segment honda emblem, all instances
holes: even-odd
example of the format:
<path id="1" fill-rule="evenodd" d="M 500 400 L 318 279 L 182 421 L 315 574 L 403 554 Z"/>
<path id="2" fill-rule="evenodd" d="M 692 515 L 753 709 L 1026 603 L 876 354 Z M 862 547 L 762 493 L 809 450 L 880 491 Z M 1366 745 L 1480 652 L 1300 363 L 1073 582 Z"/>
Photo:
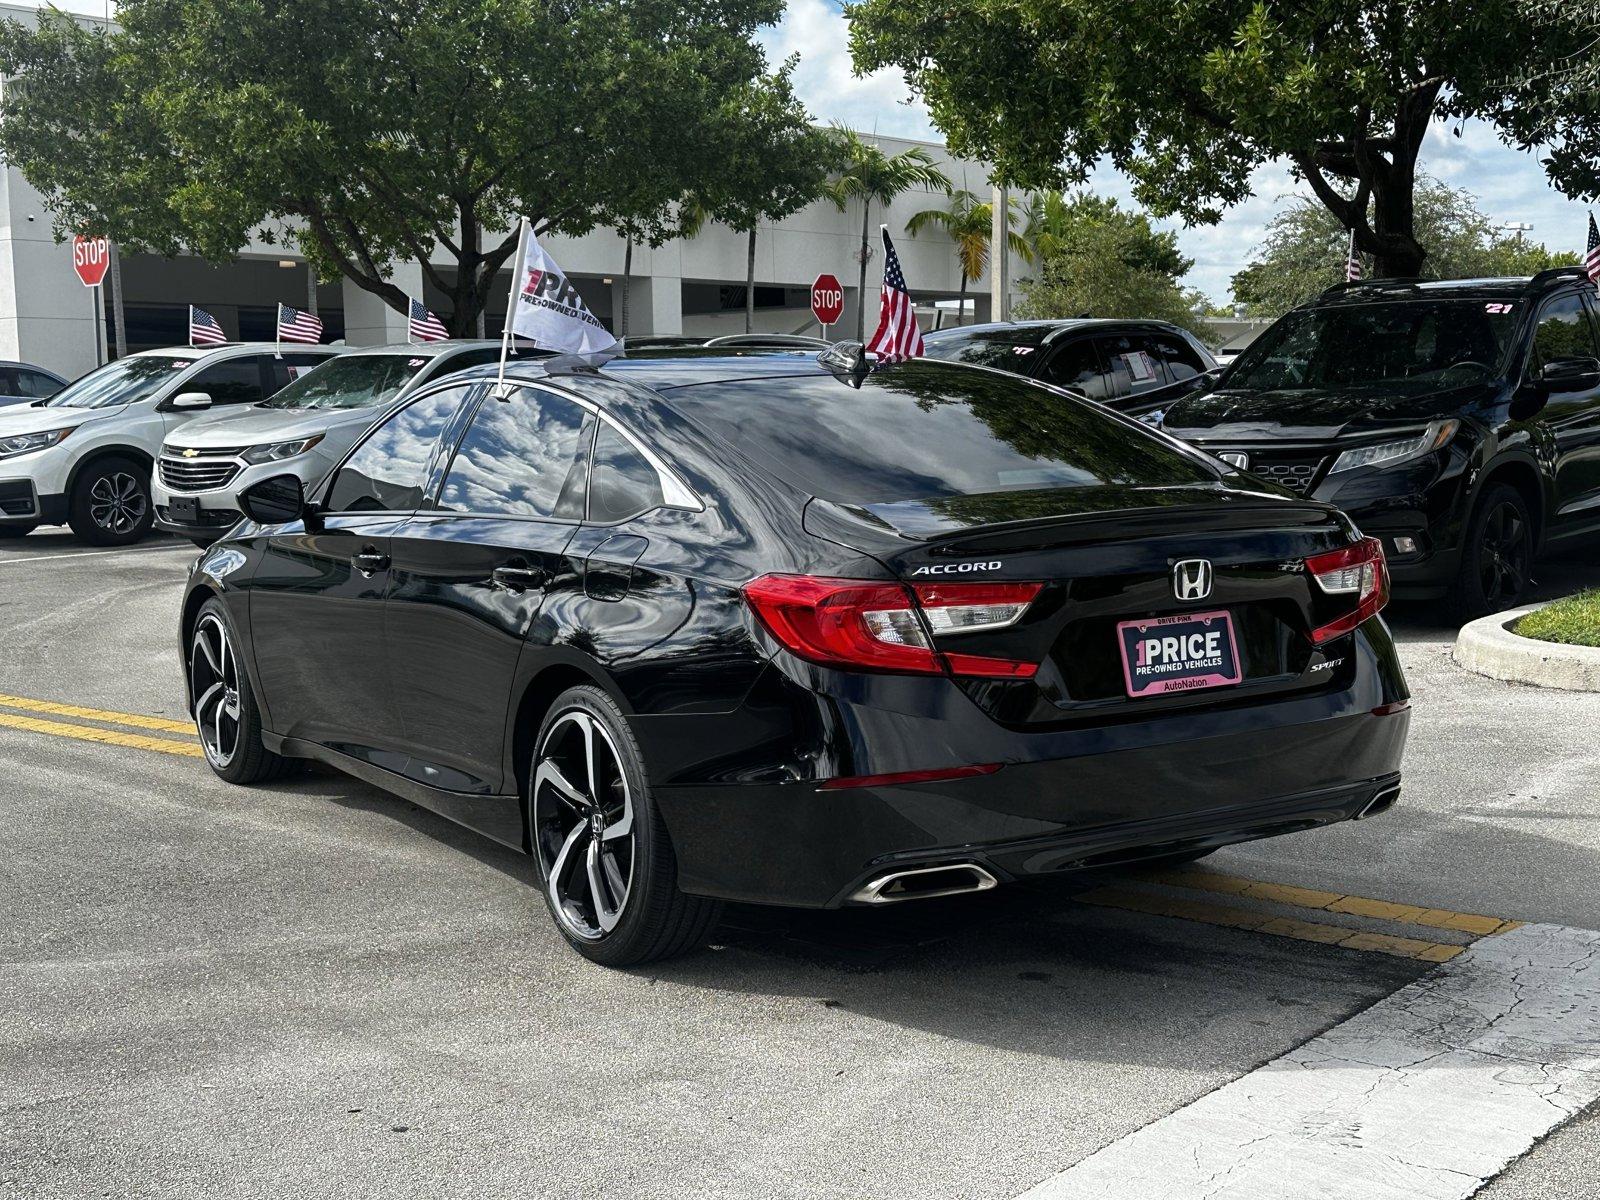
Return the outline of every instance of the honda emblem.
<path id="1" fill-rule="evenodd" d="M 1176 598 L 1181 601 L 1191 601 L 1204 600 L 1211 595 L 1213 584 L 1213 567 L 1209 560 L 1195 559 L 1178 561 L 1172 568 L 1173 591 Z"/>
<path id="2" fill-rule="evenodd" d="M 1222 461 L 1239 470 L 1247 470 L 1249 466 L 1249 457 L 1247 453 L 1236 451 L 1221 451 L 1216 456 Z"/>

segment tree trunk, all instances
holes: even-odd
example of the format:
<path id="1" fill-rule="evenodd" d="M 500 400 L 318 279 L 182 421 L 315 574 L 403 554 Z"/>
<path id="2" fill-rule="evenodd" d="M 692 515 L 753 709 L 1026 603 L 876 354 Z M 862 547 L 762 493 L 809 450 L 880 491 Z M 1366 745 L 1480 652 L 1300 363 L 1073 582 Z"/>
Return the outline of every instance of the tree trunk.
<path id="1" fill-rule="evenodd" d="M 115 328 L 115 355 L 118 360 L 127 356 L 127 344 L 119 246 L 113 242 L 110 246 L 110 274 L 112 314 Z"/>
<path id="2" fill-rule="evenodd" d="M 960 280 L 958 318 L 957 322 L 958 326 L 966 324 L 965 317 L 965 304 L 968 282 L 968 276 L 963 268 Z"/>
<path id="3" fill-rule="evenodd" d="M 633 249 L 633 238 L 630 234 L 625 241 L 625 257 L 622 281 L 621 311 L 619 325 L 619 341 L 628 337 L 629 321 L 630 285 L 631 264 Z"/>
<path id="4" fill-rule="evenodd" d="M 867 264 L 869 251 L 870 207 L 870 198 L 863 197 L 863 218 L 858 291 L 857 342 L 865 342 L 864 320 L 865 322 Z"/>
<path id="5" fill-rule="evenodd" d="M 748 233 L 747 256 L 747 282 L 745 324 L 745 334 L 753 333 L 755 298 L 754 294 L 757 228 L 753 224 Z"/>

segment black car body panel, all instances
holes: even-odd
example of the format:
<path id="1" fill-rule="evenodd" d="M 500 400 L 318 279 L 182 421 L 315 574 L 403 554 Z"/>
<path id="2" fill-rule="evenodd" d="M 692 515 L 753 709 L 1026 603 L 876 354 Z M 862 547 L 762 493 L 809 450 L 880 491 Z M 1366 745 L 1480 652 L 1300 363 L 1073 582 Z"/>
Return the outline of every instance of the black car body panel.
<path id="1" fill-rule="evenodd" d="M 1174 402 L 1163 415 L 1163 429 L 1210 452 L 1232 456 L 1264 479 L 1341 508 L 1366 532 L 1383 538 L 1398 595 L 1423 598 L 1443 594 L 1461 569 L 1466 524 L 1486 486 L 1505 482 L 1521 493 L 1535 522 L 1538 545 L 1600 532 L 1600 380 L 1571 391 L 1550 391 L 1534 379 L 1541 360 L 1564 352 L 1589 358 L 1600 353 L 1592 284 L 1575 268 L 1545 272 L 1531 279 L 1464 280 L 1429 283 L 1378 280 L 1334 289 L 1284 318 L 1226 368 L 1212 389 Z M 1334 319 L 1363 307 L 1415 311 L 1431 306 L 1455 315 L 1424 334 L 1433 348 L 1457 337 L 1470 362 L 1441 370 L 1342 387 L 1253 387 L 1250 375 L 1273 362 L 1273 342 L 1292 320 Z M 1341 452 L 1420 432 L 1446 421 L 1455 429 L 1441 447 L 1411 459 L 1334 472 Z M 1409 553 L 1397 548 L 1396 537 L 1409 538 L 1417 548 Z M 1571 309 L 1565 326 L 1550 315 L 1558 309 Z M 1499 321 L 1492 336 L 1482 322 Z"/>
<path id="2" fill-rule="evenodd" d="M 525 850 L 531 848 L 524 800 L 534 737 L 546 705 L 575 681 L 599 685 L 625 713 L 676 852 L 682 888 L 702 895 L 810 906 L 846 904 L 869 876 L 900 864 L 981 863 L 1001 880 L 1275 834 L 1354 817 L 1393 801 L 1408 721 L 1406 684 L 1381 616 L 1318 643 L 1309 634 L 1339 608 L 1305 573 L 1305 558 L 1351 546 L 1356 531 L 1330 506 L 1284 495 L 1126 417 L 996 371 L 932 362 L 909 362 L 853 378 L 828 371 L 809 353 L 727 354 L 663 351 L 600 362 L 559 358 L 512 367 L 513 399 L 495 399 L 490 371 L 455 378 L 459 408 L 431 416 L 436 442 L 410 448 L 422 481 L 400 511 L 322 512 L 280 526 L 243 522 L 196 563 L 184 608 L 184 636 L 207 597 L 223 596 L 242 642 L 272 750 L 322 760 Z M 1030 665 L 1026 678 L 843 669 L 794 654 L 752 610 L 745 585 L 771 575 L 851 580 L 903 590 L 926 579 L 1038 582 L 1038 596 L 1012 626 L 958 635 L 965 650 Z M 501 411 L 535 396 L 543 406 L 581 405 L 587 442 L 566 476 L 586 481 L 588 505 L 566 520 L 465 512 L 450 497 L 467 446 Z M 1122 690 L 1112 631 L 1118 621 L 1216 609 L 1233 614 L 1242 678 L 1235 686 L 1132 698 Z M 649 449 L 662 491 L 645 510 L 630 513 L 602 439 Z M 1173 563 L 1199 557 L 1215 564 L 1215 588 L 1202 600 L 1176 600 Z M 361 445 L 311 499 L 327 504 L 361 461 Z M 950 779 L 899 783 L 882 777 L 950 770 Z M 504 459 L 495 479 L 515 477 L 520 459 Z"/>

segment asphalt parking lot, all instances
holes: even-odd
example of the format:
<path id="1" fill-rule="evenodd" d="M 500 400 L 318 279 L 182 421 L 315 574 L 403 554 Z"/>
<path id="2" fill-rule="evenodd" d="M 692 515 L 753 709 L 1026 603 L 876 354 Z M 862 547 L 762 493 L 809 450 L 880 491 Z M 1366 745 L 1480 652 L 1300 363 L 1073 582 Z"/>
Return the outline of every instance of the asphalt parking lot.
<path id="1" fill-rule="evenodd" d="M 1378 819 L 1226 850 L 1181 873 L 1103 878 L 873 912 L 815 914 L 736 910 L 710 951 L 637 972 L 603 971 L 568 951 L 546 918 L 522 859 L 380 791 L 322 770 L 244 792 L 214 780 L 185 729 L 173 633 L 177 594 L 193 548 L 164 540 L 121 551 L 87 551 L 64 536 L 39 533 L 0 548 L 0 755 L 8 825 L 0 899 L 0 1194 L 23 1196 L 1017 1196 L 1060 1175 L 1059 1195 L 1102 1194 L 1060 1173 L 1317 1037 L 1447 965 L 1468 944 L 1522 922 L 1600 930 L 1600 696 L 1543 692 L 1463 674 L 1448 659 L 1452 633 L 1419 608 L 1393 608 L 1416 708 L 1402 804 Z M 1497 1177 L 1482 1194 L 1500 1197 L 1595 1196 L 1600 1127 L 1580 1116 Z M 1575 555 L 1540 571 L 1550 594 L 1600 581 L 1600 567 Z M 1289 1194 L 1344 1194 L 1310 1175 Z"/>

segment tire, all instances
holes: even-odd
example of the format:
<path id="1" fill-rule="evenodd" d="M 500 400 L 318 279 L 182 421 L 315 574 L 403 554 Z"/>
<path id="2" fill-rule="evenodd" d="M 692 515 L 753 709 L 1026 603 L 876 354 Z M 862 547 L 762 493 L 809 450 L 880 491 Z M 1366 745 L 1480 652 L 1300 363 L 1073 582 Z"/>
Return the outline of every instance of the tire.
<path id="1" fill-rule="evenodd" d="M 144 538 L 151 529 L 154 514 L 148 470 L 129 457 L 110 457 L 94 462 L 80 473 L 72 488 L 68 503 L 68 524 L 79 539 L 91 545 L 112 546 L 132 544 Z"/>
<path id="2" fill-rule="evenodd" d="M 559 695 L 541 725 L 529 762 L 527 804 L 537 880 L 558 930 L 573 948 L 590 960 L 611 967 L 633 966 L 678 955 L 703 946 L 721 912 L 720 902 L 683 893 L 678 887 L 676 858 L 668 833 L 651 796 L 638 745 L 620 709 L 601 689 L 582 684 Z M 602 847 L 591 857 L 590 846 Z M 584 752 L 592 745 L 592 760 Z"/>
<path id="3" fill-rule="evenodd" d="M 0 540 L 19 539 L 34 531 L 38 526 L 34 524 L 0 524 Z"/>
<path id="4" fill-rule="evenodd" d="M 243 785 L 267 781 L 284 774 L 290 762 L 268 750 L 262 740 L 259 710 L 247 672 L 243 668 L 237 653 L 238 641 L 221 600 L 208 599 L 199 611 L 185 656 L 194 708 L 192 713 L 208 764 L 218 776 L 228 782 Z"/>
<path id="5" fill-rule="evenodd" d="M 1526 501 L 1518 490 L 1505 483 L 1492 485 L 1480 496 L 1468 522 L 1459 571 L 1451 592 L 1452 615 L 1461 622 L 1516 607 L 1527 592 L 1534 555 L 1533 526 Z"/>

